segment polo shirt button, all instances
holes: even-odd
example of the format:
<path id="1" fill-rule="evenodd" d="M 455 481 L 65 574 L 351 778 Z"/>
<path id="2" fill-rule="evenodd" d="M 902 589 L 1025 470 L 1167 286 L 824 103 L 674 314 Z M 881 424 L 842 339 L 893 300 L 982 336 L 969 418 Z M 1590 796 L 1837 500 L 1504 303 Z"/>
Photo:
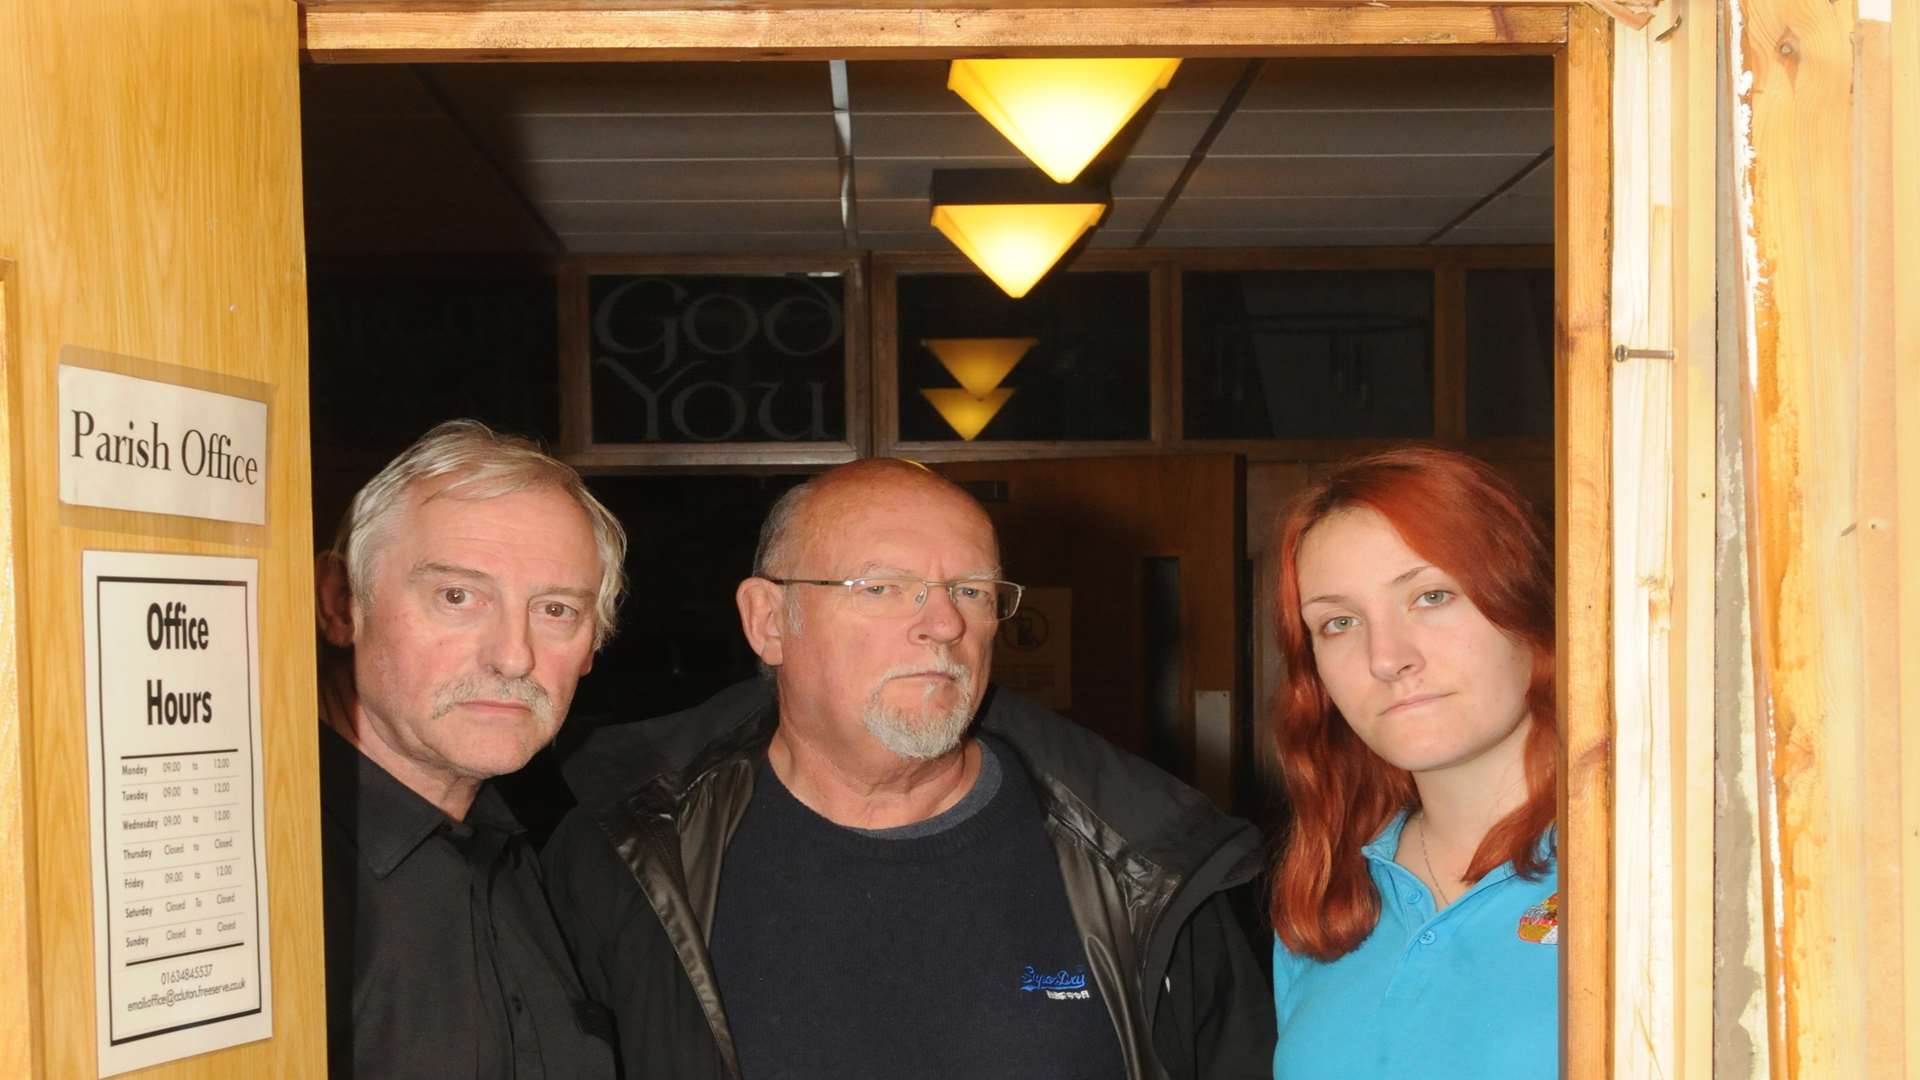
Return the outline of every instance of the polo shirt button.
<path id="1" fill-rule="evenodd" d="M 1432 945 L 1436 939 L 1436 935 L 1433 931 L 1429 930 L 1421 934 L 1419 939 L 1422 945 Z"/>
<path id="2" fill-rule="evenodd" d="M 1406 905 L 1410 907 L 1417 907 L 1422 899 L 1421 893 L 1408 893 L 1405 898 Z"/>

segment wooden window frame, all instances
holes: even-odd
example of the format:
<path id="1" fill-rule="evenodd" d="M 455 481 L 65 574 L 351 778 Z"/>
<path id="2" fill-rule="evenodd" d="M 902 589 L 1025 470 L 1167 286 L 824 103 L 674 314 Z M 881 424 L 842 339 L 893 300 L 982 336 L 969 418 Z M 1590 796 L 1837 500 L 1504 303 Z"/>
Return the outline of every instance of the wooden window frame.
<path id="1" fill-rule="evenodd" d="M 1463 304 L 1466 272 L 1478 269 L 1551 269 L 1553 258 L 1551 245 L 1458 246 L 1414 247 L 1089 249 L 1067 260 L 1056 272 L 1140 271 L 1150 273 L 1151 321 L 1149 436 L 1138 440 L 911 441 L 899 438 L 898 396 L 897 279 L 903 273 L 973 271 L 962 255 L 944 252 L 874 253 L 871 279 L 873 442 L 875 453 L 935 461 L 1111 456 L 1174 452 L 1239 453 L 1251 461 L 1327 461 L 1409 442 L 1406 438 L 1311 439 L 1307 438 L 1189 439 L 1183 432 L 1182 274 L 1191 271 L 1425 271 L 1434 275 L 1435 433 L 1426 441 L 1460 448 L 1491 460 L 1551 460 L 1552 438 L 1466 437 L 1466 330 Z"/>
<path id="2" fill-rule="evenodd" d="M 1572 1080 L 1598 1080 L 1614 1073 L 1612 644 L 1611 295 L 1613 260 L 1613 22 L 1582 2 L 1441 0 L 1417 6 L 1334 0 L 1307 7 L 1271 0 L 1215 5 L 1129 0 L 1053 6 L 913 8 L 894 0 L 779 0 L 723 8 L 673 0 L 501 6 L 449 0 L 374 5 L 348 0 L 307 0 L 302 6 L 302 43 L 307 58 L 327 62 L 413 62 L 598 60 L 895 59 L 971 55 L 1148 54 L 1239 57 L 1521 54 L 1551 55 L 1555 80 L 1555 309 L 1558 374 L 1555 390 L 1557 701 L 1562 743 L 1558 824 L 1560 845 L 1562 1075 Z"/>
<path id="3" fill-rule="evenodd" d="M 630 473 L 660 468 L 697 469 L 756 469 L 771 466 L 824 467 L 867 456 L 870 450 L 869 296 L 867 260 L 856 251 L 765 255 L 663 256 L 596 256 L 562 259 L 558 270 L 561 397 L 560 456 L 583 471 L 604 474 Z M 723 275 L 823 272 L 843 274 L 844 392 L 845 438 L 836 441 L 796 442 L 600 443 L 592 438 L 592 361 L 588 283 L 591 276 L 620 274 Z"/>
<path id="4" fill-rule="evenodd" d="M 1242 453 L 1250 462 L 1332 460 L 1416 441 L 1456 447 L 1490 460 L 1549 460 L 1552 454 L 1552 438 L 1504 437 L 1466 437 L 1466 372 L 1465 274 L 1476 269 L 1551 269 L 1553 258 L 1551 245 L 1456 246 L 1420 247 L 1347 247 L 1280 249 L 1169 249 L 1157 253 L 1172 264 L 1168 334 L 1173 362 L 1167 389 L 1171 447 L 1186 451 Z M 1386 438 L 1328 439 L 1269 438 L 1221 439 L 1187 438 L 1184 431 L 1184 359 L 1182 274 L 1189 271 L 1367 271 L 1429 271 L 1433 276 L 1434 427 L 1431 439 Z"/>

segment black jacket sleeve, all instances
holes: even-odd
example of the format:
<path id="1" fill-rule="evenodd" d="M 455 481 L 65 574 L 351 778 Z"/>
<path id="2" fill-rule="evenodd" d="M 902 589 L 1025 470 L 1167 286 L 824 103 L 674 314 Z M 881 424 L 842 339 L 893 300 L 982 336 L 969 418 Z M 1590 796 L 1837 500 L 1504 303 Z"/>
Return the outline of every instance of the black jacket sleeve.
<path id="1" fill-rule="evenodd" d="M 542 863 L 554 916 L 572 951 L 587 996 L 612 1012 L 622 1073 L 627 1078 L 657 1077 L 678 1080 L 727 1080 L 731 1075 L 719 1053 L 702 1008 L 654 910 L 603 829 L 583 811 L 575 810 L 562 821 L 542 852 Z"/>
<path id="2" fill-rule="evenodd" d="M 1226 1080 L 1230 1078 L 1271 1078 L 1276 1024 L 1271 982 L 1252 940 L 1255 919 L 1248 885 L 1217 893 L 1200 906 L 1179 932 L 1160 993 L 1154 1024 L 1154 1047 L 1171 1080 Z"/>

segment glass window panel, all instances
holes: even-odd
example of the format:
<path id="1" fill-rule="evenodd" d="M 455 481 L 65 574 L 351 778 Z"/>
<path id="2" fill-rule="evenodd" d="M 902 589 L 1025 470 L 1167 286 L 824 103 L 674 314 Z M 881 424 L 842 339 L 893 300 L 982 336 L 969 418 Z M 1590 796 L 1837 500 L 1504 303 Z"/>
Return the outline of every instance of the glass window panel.
<path id="1" fill-rule="evenodd" d="M 1189 439 L 1375 437 L 1427 437 L 1433 433 L 1432 276 L 1427 271 L 1253 271 L 1185 273 L 1182 282 L 1184 436 Z"/>
<path id="2" fill-rule="evenodd" d="M 656 444 L 834 442 L 846 440 L 844 282 L 838 273 L 706 275 L 597 275 L 589 278 L 589 338 L 592 361 L 592 439 L 597 444 Z"/>
<path id="3" fill-rule="evenodd" d="M 1554 327 L 1553 314 L 1553 272 L 1547 269 L 1469 271 L 1466 280 L 1467 373 L 1467 426 L 1469 436 L 1552 436 L 1553 430 Z"/>
<path id="4" fill-rule="evenodd" d="M 979 429 L 975 442 L 1010 441 L 1144 440 L 1150 438 L 1151 306 L 1150 276 L 1147 271 L 1054 273 L 1020 300 L 1010 299 L 989 280 L 978 274 L 904 274 L 897 278 L 900 441 L 960 441 L 961 435 L 921 390 L 965 395 L 961 383 L 923 342 L 936 339 L 1035 338 L 1010 371 L 987 389 L 1012 391 Z"/>

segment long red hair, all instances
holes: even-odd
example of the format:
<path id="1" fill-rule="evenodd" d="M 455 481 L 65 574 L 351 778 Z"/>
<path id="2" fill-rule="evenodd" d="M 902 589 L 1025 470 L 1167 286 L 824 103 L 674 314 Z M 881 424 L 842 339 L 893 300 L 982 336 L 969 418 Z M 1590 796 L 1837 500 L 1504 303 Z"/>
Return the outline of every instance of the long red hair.
<path id="1" fill-rule="evenodd" d="M 1465 876 L 1474 881 L 1509 861 L 1521 875 L 1538 877 L 1546 867 L 1537 842 L 1554 821 L 1558 741 L 1554 689 L 1553 575 L 1543 527 L 1523 496 L 1486 464 L 1457 452 L 1418 446 L 1358 458 L 1295 496 L 1276 524 L 1277 583 L 1274 615 L 1287 674 L 1270 722 L 1292 814 L 1272 884 L 1272 921 L 1279 938 L 1294 953 L 1329 961 L 1355 949 L 1379 921 L 1380 901 L 1361 850 L 1398 812 L 1418 806 L 1412 774 L 1388 764 L 1365 745 L 1340 716 L 1317 673 L 1308 628 L 1301 615 L 1296 561 L 1303 538 L 1314 525 L 1343 510 L 1370 508 L 1388 520 L 1411 550 L 1457 579 L 1468 598 L 1495 627 L 1530 646 L 1534 665 L 1527 698 L 1533 725 L 1524 744 L 1527 800 L 1484 835 Z"/>

